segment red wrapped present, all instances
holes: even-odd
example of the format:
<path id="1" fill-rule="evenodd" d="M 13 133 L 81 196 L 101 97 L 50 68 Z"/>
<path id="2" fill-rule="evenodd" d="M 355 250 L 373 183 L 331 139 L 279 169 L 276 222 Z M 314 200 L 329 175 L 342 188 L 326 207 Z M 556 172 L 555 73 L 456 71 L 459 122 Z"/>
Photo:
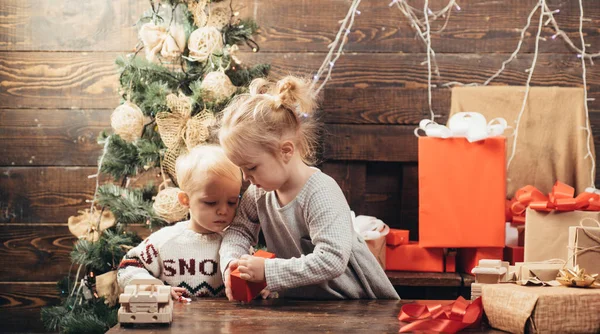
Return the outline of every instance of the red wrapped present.
<path id="1" fill-rule="evenodd" d="M 505 248 L 500 248 L 492 247 L 490 248 L 482 247 L 480 248 L 466 248 L 458 249 L 457 259 L 457 263 L 459 272 L 467 273 L 471 273 L 472 269 L 476 267 L 481 259 L 502 260 L 504 255 L 503 252 Z"/>
<path id="2" fill-rule="evenodd" d="M 576 210 L 593 211 L 600 211 L 600 195 L 590 192 L 585 192 L 581 193 L 576 197 L 574 197 L 574 188 L 559 181 L 554 184 L 551 192 L 546 196 L 533 186 L 528 185 L 517 190 L 513 199 L 508 201 L 506 205 L 506 219 L 516 225 L 521 225 L 525 224 L 525 214 L 528 207 L 537 211 L 549 212 L 554 210 L 559 211 L 572 211 Z"/>
<path id="3" fill-rule="evenodd" d="M 386 270 L 399 271 L 432 272 L 455 272 L 455 260 L 453 254 L 445 255 L 443 248 L 423 248 L 416 242 L 411 242 L 408 244 L 393 246 L 386 246 Z"/>
<path id="4" fill-rule="evenodd" d="M 409 230 L 405 230 L 395 229 L 391 228 L 389 232 L 386 237 L 386 244 L 390 246 L 397 246 L 410 243 L 409 242 Z"/>
<path id="5" fill-rule="evenodd" d="M 259 295 L 262 290 L 266 287 L 266 282 L 252 282 L 245 280 L 240 277 L 240 273 L 238 269 L 235 269 L 230 275 L 232 294 L 234 299 L 240 301 L 244 302 L 248 302 L 252 300 Z M 268 259 L 275 258 L 275 254 L 260 250 L 259 250 L 254 253 L 253 257 L 254 256 L 262 257 Z"/>
<path id="6" fill-rule="evenodd" d="M 520 246 L 506 246 L 504 249 L 504 261 L 508 261 L 511 265 L 515 265 L 516 262 L 524 262 L 524 247 Z"/>
<path id="7" fill-rule="evenodd" d="M 505 247 L 505 202 L 506 194 L 505 137 L 493 137 L 470 143 L 464 138 L 445 138 L 420 137 L 418 150 L 419 196 L 419 242 L 422 247 L 458 248 L 463 247 Z"/>

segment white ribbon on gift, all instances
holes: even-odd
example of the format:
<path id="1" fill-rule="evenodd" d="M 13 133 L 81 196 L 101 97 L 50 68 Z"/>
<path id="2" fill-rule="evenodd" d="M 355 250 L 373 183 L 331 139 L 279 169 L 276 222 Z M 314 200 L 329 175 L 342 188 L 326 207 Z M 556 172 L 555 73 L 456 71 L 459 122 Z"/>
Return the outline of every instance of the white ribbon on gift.
<path id="1" fill-rule="evenodd" d="M 494 118 L 488 123 L 482 114 L 475 112 L 461 112 L 453 115 L 450 119 L 447 126 L 439 124 L 429 119 L 424 119 L 420 121 L 419 126 L 414 132 L 417 137 L 420 137 L 418 131 L 423 130 L 427 136 L 441 138 L 453 138 L 464 137 L 470 142 L 476 142 L 491 137 L 502 135 L 508 126 L 505 118 Z"/>
<path id="2" fill-rule="evenodd" d="M 366 240 L 374 240 L 387 235 L 389 232 L 390 228 L 381 220 L 371 216 L 356 216 L 354 212 L 351 211 L 353 226 L 355 231 Z"/>

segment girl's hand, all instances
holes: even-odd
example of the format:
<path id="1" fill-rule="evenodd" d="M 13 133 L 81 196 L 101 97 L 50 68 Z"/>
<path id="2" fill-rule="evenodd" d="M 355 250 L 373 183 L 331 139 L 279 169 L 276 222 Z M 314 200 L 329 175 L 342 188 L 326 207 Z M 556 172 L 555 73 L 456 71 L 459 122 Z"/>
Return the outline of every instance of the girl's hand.
<path id="1" fill-rule="evenodd" d="M 180 297 L 185 295 L 186 293 L 187 295 L 187 291 L 185 288 L 181 287 L 171 287 L 171 295 L 173 299 L 177 301 Z"/>
<path id="2" fill-rule="evenodd" d="M 240 277 L 245 280 L 253 282 L 261 282 L 265 280 L 265 271 L 264 266 L 265 258 L 248 255 L 243 255 L 238 262 L 238 268 L 240 272 Z"/>
<path id="3" fill-rule="evenodd" d="M 278 292 L 272 292 L 266 289 L 263 289 L 260 293 L 261 298 L 264 299 L 274 299 L 279 298 L 279 296 Z"/>
<path id="4" fill-rule="evenodd" d="M 238 260 L 232 260 L 229 264 L 227 268 L 224 273 L 224 278 L 226 297 L 227 297 L 229 301 L 234 301 L 231 288 L 231 281 L 230 276 L 231 272 L 238 268 Z"/>

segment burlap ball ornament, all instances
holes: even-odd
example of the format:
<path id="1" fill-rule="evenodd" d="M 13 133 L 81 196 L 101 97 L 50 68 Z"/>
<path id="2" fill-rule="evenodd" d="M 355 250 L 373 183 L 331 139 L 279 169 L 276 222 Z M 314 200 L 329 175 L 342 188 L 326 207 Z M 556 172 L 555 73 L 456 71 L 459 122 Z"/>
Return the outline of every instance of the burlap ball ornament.
<path id="1" fill-rule="evenodd" d="M 208 73 L 202 82 L 200 86 L 202 90 L 206 93 L 206 97 L 213 100 L 220 100 L 228 98 L 236 92 L 237 88 L 233 84 L 228 76 L 224 72 L 220 71 L 216 71 Z"/>
<path id="2" fill-rule="evenodd" d="M 154 204 L 153 205 L 154 210 L 157 215 L 169 223 L 173 223 L 178 222 L 184 220 L 187 216 L 189 209 L 181 204 L 178 199 L 178 194 L 182 191 L 178 188 L 171 187 L 173 188 L 167 188 L 162 190 L 156 195 Z"/>
<path id="3" fill-rule="evenodd" d="M 125 103 L 117 107 L 113 112 L 111 116 L 111 125 L 116 135 L 117 133 L 120 137 L 129 142 L 135 141 L 141 137 L 144 124 L 144 117 L 143 113 L 139 107 L 133 103 L 129 102 L 125 102 Z"/>
<path id="4" fill-rule="evenodd" d="M 221 50 L 224 46 L 221 34 L 217 28 L 208 26 L 196 30 L 191 34 L 188 41 L 189 57 L 192 61 L 205 61 L 215 52 Z"/>
<path id="5" fill-rule="evenodd" d="M 221 7 L 215 7 L 211 9 L 209 16 L 207 25 L 214 27 L 221 30 L 229 24 L 230 18 L 230 12 L 227 8 Z"/>
<path id="6" fill-rule="evenodd" d="M 98 240 L 102 231 L 113 226 L 115 223 L 115 216 L 108 210 L 104 210 L 102 213 L 102 217 L 100 217 L 100 211 L 95 210 L 93 213 L 89 213 L 89 208 L 83 211 L 79 211 L 80 215 L 78 216 L 71 216 L 68 220 L 68 227 L 71 233 L 78 238 L 87 240 L 93 242 Z"/>

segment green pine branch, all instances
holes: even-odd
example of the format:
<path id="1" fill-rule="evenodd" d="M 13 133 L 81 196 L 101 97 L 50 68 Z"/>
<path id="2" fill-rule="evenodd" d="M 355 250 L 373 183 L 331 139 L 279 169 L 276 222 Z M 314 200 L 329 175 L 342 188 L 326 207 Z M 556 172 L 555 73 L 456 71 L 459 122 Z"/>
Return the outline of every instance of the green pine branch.
<path id="1" fill-rule="evenodd" d="M 147 199 L 148 189 L 128 189 L 122 188 L 113 184 L 106 184 L 98 187 L 97 202 L 100 206 L 108 208 L 114 215 L 117 223 L 126 225 L 139 223 L 149 225 L 151 229 L 162 227 L 165 223 L 161 218 L 156 215 L 152 206 L 152 201 Z"/>
<path id="2" fill-rule="evenodd" d="M 242 68 L 230 69 L 226 71 L 226 73 L 234 85 L 238 87 L 245 87 L 249 85 L 251 81 L 257 78 L 266 77 L 268 74 L 270 69 L 270 65 L 266 64 L 259 64 L 249 68 Z"/>
<path id="3" fill-rule="evenodd" d="M 225 44 L 230 45 L 240 44 L 240 43 L 249 41 L 253 35 L 257 33 L 258 27 L 257 23 L 251 19 L 244 19 L 239 22 L 240 23 L 227 25 L 223 30 L 223 33 L 225 37 Z"/>
<path id="4" fill-rule="evenodd" d="M 84 266 L 98 275 L 117 269 L 118 264 L 127 252 L 128 247 L 136 247 L 142 240 L 135 233 L 121 230 L 121 228 L 114 227 L 104 231 L 101 236 L 97 241 L 93 242 L 83 239 L 79 240 L 75 245 L 71 255 L 72 262 Z"/>
<path id="5" fill-rule="evenodd" d="M 118 135 L 113 135 L 103 140 L 109 140 L 106 153 L 103 159 L 100 171 L 107 174 L 111 175 L 115 181 L 128 177 L 136 175 L 141 168 L 143 168 L 144 164 L 139 155 L 137 146 L 133 143 L 128 142 L 124 140 Z M 100 139 L 102 139 L 106 133 L 102 133 Z"/>

